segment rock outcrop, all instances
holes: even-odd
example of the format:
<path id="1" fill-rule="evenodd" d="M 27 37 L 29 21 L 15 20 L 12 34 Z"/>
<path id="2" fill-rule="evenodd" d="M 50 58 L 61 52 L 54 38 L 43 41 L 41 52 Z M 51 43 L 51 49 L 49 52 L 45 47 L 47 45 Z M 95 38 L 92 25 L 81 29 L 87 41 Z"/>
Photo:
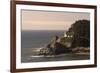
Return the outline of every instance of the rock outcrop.
<path id="1" fill-rule="evenodd" d="M 90 51 L 91 50 L 86 48 L 86 47 L 90 47 L 90 21 L 86 20 L 79 20 L 77 21 L 71 25 L 72 26 L 68 29 L 69 30 L 65 32 L 63 36 L 60 37 L 56 36 L 51 40 L 51 42 L 41 49 L 40 49 L 38 54 L 41 55 L 54 55 L 68 53 L 89 53 Z M 82 47 L 84 48 L 81 48 Z"/>
<path id="2" fill-rule="evenodd" d="M 53 39 L 48 45 L 41 49 L 39 55 L 55 55 L 67 53 L 72 51 L 64 45 L 60 43 L 60 38 L 57 36 L 54 38 Z"/>

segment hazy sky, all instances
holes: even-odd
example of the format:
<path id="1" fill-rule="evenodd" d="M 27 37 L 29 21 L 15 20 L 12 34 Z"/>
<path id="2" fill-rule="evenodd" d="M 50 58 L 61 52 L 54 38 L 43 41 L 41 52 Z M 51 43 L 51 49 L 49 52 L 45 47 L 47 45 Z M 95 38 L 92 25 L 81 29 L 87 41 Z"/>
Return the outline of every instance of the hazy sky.
<path id="1" fill-rule="evenodd" d="M 76 21 L 77 20 L 82 20 L 83 19 L 90 20 L 90 14 L 88 13 L 79 13 L 65 12 L 58 12 L 44 11 L 35 11 L 25 10 L 20 11 L 22 12 L 22 30 L 67 30 L 70 26 L 70 25 Z"/>

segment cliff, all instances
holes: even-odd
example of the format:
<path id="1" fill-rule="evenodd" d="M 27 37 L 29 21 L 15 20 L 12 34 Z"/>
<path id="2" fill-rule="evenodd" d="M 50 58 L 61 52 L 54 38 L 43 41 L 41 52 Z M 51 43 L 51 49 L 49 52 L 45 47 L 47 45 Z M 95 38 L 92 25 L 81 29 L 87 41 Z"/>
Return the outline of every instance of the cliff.
<path id="1" fill-rule="evenodd" d="M 39 55 L 54 55 L 68 53 L 72 51 L 66 46 L 66 45 L 61 43 L 61 41 L 62 39 L 57 36 L 56 35 L 48 45 L 41 49 Z"/>
<path id="2" fill-rule="evenodd" d="M 71 26 L 68 31 L 67 31 L 63 33 L 65 34 L 60 37 L 56 36 L 53 38 L 51 40 L 46 46 L 41 49 L 40 50 L 38 53 L 38 55 L 55 55 L 67 53 L 89 53 L 90 51 L 89 47 L 90 45 L 90 21 L 86 20 L 80 20 L 78 21 L 77 21 L 71 25 Z M 81 48 L 82 46 L 82 50 Z"/>

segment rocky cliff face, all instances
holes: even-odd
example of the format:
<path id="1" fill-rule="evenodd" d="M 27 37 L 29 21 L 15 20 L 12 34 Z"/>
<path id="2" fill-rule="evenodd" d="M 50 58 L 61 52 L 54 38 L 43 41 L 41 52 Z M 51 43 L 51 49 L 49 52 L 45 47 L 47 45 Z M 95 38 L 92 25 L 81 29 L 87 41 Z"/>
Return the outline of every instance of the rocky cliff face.
<path id="1" fill-rule="evenodd" d="M 50 43 L 48 44 L 43 48 L 39 51 L 39 55 L 55 55 L 59 54 L 70 53 L 71 52 L 72 53 L 83 52 L 81 53 L 87 52 L 88 54 L 90 49 L 87 49 L 87 47 L 90 47 L 90 21 L 86 20 L 79 20 L 77 21 L 71 25 L 71 26 L 67 32 L 66 31 L 62 37 L 60 37 L 56 36 L 52 39 Z M 83 48 L 81 50 L 81 47 L 85 47 Z"/>
<path id="2" fill-rule="evenodd" d="M 53 38 L 51 42 L 45 47 L 41 49 L 39 55 L 54 55 L 66 53 L 71 52 L 71 50 L 65 46 L 65 45 L 60 42 L 60 38 L 57 36 L 54 38 Z"/>

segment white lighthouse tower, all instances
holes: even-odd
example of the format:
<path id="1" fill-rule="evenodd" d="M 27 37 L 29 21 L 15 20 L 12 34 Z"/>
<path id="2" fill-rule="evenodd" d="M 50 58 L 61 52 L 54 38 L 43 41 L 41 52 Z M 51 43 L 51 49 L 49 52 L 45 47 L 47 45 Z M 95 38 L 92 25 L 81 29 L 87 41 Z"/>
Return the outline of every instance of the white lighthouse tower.
<path id="1" fill-rule="evenodd" d="M 67 37 L 67 35 L 65 31 L 64 33 L 64 37 Z"/>

